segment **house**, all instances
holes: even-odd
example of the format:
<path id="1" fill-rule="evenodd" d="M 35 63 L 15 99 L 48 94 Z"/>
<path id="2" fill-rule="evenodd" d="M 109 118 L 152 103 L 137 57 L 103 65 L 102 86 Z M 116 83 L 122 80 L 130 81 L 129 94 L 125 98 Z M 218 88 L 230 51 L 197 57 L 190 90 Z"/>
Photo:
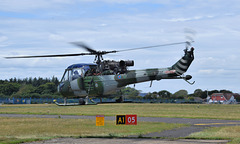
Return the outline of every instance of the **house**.
<path id="1" fill-rule="evenodd" d="M 236 104 L 237 102 L 235 98 L 235 96 L 238 94 L 226 93 L 214 93 L 209 97 L 208 95 L 207 100 L 207 101 L 210 105 L 212 103 L 227 104 Z"/>

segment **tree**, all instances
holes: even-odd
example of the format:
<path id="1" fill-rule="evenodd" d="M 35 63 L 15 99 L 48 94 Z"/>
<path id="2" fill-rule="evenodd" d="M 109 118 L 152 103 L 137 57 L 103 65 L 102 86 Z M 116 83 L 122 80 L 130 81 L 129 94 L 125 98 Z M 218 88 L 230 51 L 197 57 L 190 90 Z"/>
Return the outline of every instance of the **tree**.
<path id="1" fill-rule="evenodd" d="M 161 90 L 163 91 L 159 91 L 158 94 L 160 98 L 164 98 L 169 99 L 170 98 L 172 94 L 168 91 L 166 90 Z"/>
<path id="2" fill-rule="evenodd" d="M 157 99 L 159 96 L 157 92 L 155 90 L 152 94 L 152 97 L 153 99 Z"/>
<path id="3" fill-rule="evenodd" d="M 25 84 L 23 85 L 22 85 L 16 93 L 11 96 L 14 97 L 32 97 L 30 96 L 32 92 L 33 93 L 34 93 L 36 88 L 34 87 L 30 84 Z"/>
<path id="4" fill-rule="evenodd" d="M 52 94 L 56 92 L 57 90 L 57 89 L 54 83 L 50 82 L 48 82 L 48 83 L 40 85 L 40 86 L 36 88 L 35 92 L 41 94 Z"/>
<path id="5" fill-rule="evenodd" d="M 189 93 L 185 90 L 180 90 L 178 91 L 173 94 L 173 98 L 182 99 L 186 98 L 188 94 Z"/>
<path id="6" fill-rule="evenodd" d="M 223 93 L 234 93 L 232 91 L 228 90 L 221 90 L 218 92 Z"/>
<path id="7" fill-rule="evenodd" d="M 60 83 L 59 82 L 58 78 L 53 76 L 51 80 L 51 82 L 55 84 L 56 86 Z"/>
<path id="8" fill-rule="evenodd" d="M 214 93 L 219 93 L 219 91 L 217 90 L 211 90 L 213 91 L 208 91 L 208 95 L 212 95 Z"/>
<path id="9" fill-rule="evenodd" d="M 152 97 L 152 93 L 148 93 L 148 94 L 144 96 L 144 99 L 154 99 Z"/>
<path id="10" fill-rule="evenodd" d="M 234 96 L 237 102 L 240 102 L 240 95 L 238 94 L 234 94 Z"/>
<path id="11" fill-rule="evenodd" d="M 123 95 L 127 96 L 129 99 L 136 99 L 140 92 L 134 88 L 129 87 L 125 87 L 127 88 L 124 88 L 121 90 Z"/>
<path id="12" fill-rule="evenodd" d="M 0 80 L 0 97 L 43 97 L 41 96 L 50 97 L 59 97 L 59 93 L 57 91 L 57 86 L 59 82 L 57 78 L 53 76 L 52 79 L 48 78 L 31 78 L 17 79 L 16 77 L 8 80 Z"/>
<path id="13" fill-rule="evenodd" d="M 19 90 L 20 86 L 20 84 L 14 83 L 5 82 L 2 84 L 0 84 L 0 93 L 1 93 L 7 96 L 11 96 L 12 94 L 17 92 Z"/>
<path id="14" fill-rule="evenodd" d="M 32 81 L 32 85 L 35 87 L 39 86 L 39 84 L 37 78 L 35 77 Z"/>
<path id="15" fill-rule="evenodd" d="M 194 97 L 190 96 L 189 95 L 188 100 L 193 101 L 194 101 Z"/>
<path id="16" fill-rule="evenodd" d="M 203 93 L 204 92 L 200 89 L 197 89 L 195 90 L 193 95 L 196 97 L 201 97 Z"/>
<path id="17" fill-rule="evenodd" d="M 206 99 L 209 94 L 206 90 L 204 91 L 203 91 L 200 97 L 200 98 L 205 99 Z"/>

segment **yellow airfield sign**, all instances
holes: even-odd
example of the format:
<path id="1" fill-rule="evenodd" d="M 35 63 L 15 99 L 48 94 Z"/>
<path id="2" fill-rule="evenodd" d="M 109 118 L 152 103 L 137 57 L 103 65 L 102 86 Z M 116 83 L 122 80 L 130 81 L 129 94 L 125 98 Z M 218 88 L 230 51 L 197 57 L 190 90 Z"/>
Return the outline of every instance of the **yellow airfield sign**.
<path id="1" fill-rule="evenodd" d="M 104 115 L 96 115 L 96 126 L 104 126 Z"/>
<path id="2" fill-rule="evenodd" d="M 116 125 L 125 125 L 126 123 L 126 115 L 116 115 Z"/>

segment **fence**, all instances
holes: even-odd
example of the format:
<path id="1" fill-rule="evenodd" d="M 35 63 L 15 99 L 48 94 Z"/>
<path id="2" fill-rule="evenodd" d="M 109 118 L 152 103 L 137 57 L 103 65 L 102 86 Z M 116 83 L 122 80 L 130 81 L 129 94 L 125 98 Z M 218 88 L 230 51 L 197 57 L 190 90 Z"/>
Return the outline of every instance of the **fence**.
<path id="1" fill-rule="evenodd" d="M 54 103 L 54 101 L 55 101 L 59 103 L 64 103 L 64 99 L 62 98 L 56 98 L 58 99 L 52 98 L 0 98 L 0 104 L 44 104 L 49 103 L 47 104 Z M 132 103 L 130 102 L 137 103 L 203 103 L 201 102 L 192 101 L 188 100 L 180 99 L 173 100 L 175 99 L 124 99 L 124 102 L 127 103 Z M 116 102 L 116 99 L 104 98 L 102 98 L 102 102 L 105 103 L 112 103 Z M 78 103 L 79 101 L 79 99 L 68 99 L 67 102 L 70 103 Z M 95 98 L 91 100 L 95 101 L 94 102 L 99 103 L 100 101 L 100 99 L 99 98 Z M 89 103 L 94 103 L 90 101 L 89 99 Z"/>
<path id="2" fill-rule="evenodd" d="M 38 104 L 49 103 L 53 103 L 53 100 L 55 99 L 51 98 L 0 98 L 0 103 L 3 104 Z M 61 100 L 60 98 L 59 101 Z"/>

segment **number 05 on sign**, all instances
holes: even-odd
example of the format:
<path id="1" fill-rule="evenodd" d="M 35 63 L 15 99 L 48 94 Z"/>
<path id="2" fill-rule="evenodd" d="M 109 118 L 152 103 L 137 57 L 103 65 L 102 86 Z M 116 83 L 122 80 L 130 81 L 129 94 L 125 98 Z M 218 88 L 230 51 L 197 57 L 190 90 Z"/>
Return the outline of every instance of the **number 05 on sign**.
<path id="1" fill-rule="evenodd" d="M 126 115 L 126 125 L 137 125 L 137 115 Z"/>

